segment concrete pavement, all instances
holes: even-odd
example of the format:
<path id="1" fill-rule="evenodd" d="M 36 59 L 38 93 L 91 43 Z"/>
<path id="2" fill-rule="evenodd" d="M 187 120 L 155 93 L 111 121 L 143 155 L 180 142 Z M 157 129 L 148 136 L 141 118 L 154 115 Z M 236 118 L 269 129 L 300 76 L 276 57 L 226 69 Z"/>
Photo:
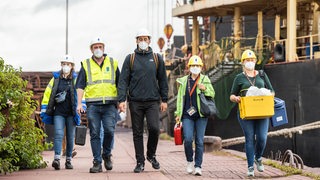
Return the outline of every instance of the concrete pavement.
<path id="1" fill-rule="evenodd" d="M 145 170 L 141 173 L 132 173 L 136 164 L 131 129 L 117 127 L 115 137 L 115 146 L 113 152 L 113 170 L 107 172 L 103 166 L 103 173 L 89 173 L 89 169 L 92 165 L 92 155 L 90 146 L 89 135 L 87 133 L 87 140 L 85 146 L 76 146 L 77 154 L 72 161 L 74 168 L 73 170 L 66 170 L 64 167 L 64 158 L 61 159 L 61 170 L 57 171 L 52 168 L 51 165 L 53 158 L 53 151 L 45 151 L 42 156 L 49 166 L 43 169 L 27 170 L 23 170 L 5 175 L 0 175 L 0 179 L 17 180 L 49 180 L 74 179 L 80 180 L 88 179 L 103 180 L 101 179 L 122 180 L 134 179 L 145 180 L 159 180 L 182 179 L 190 180 L 193 179 L 246 179 L 247 166 L 244 153 L 230 150 L 222 150 L 221 152 L 209 153 L 205 153 L 202 166 L 202 176 L 196 176 L 186 173 L 185 168 L 186 162 L 182 145 L 176 146 L 173 141 L 167 140 L 160 140 L 158 145 L 157 158 L 161 166 L 160 170 L 155 170 L 147 160 L 145 163 Z M 261 173 L 255 170 L 255 179 L 303 179 L 313 179 L 311 178 L 299 175 L 286 176 L 286 173 L 278 169 L 265 165 L 265 171 Z M 320 173 L 318 169 L 312 173 Z M 145 146 L 146 144 L 146 136 L 145 138 Z"/>

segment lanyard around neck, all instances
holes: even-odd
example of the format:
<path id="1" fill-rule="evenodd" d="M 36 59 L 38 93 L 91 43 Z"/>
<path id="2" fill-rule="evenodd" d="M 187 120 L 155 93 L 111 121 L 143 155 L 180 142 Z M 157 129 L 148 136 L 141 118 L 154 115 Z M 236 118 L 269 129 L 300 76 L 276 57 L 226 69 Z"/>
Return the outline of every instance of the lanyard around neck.
<path id="1" fill-rule="evenodd" d="M 254 78 L 253 82 L 251 81 L 246 72 L 244 73 L 247 79 L 252 86 L 255 86 L 256 76 L 255 75 L 255 71 L 254 74 Z"/>
<path id="2" fill-rule="evenodd" d="M 195 88 L 197 85 L 199 79 L 199 75 L 196 79 L 196 80 L 190 92 L 190 80 L 189 78 L 188 87 L 189 95 L 191 98 L 193 91 L 194 93 Z"/>

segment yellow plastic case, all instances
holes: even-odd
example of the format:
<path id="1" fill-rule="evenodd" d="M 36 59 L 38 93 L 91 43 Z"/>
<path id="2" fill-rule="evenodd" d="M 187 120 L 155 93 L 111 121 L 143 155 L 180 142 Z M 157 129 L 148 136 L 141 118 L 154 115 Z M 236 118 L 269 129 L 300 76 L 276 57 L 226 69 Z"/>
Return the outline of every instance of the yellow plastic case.
<path id="1" fill-rule="evenodd" d="M 241 97 L 241 100 L 239 104 L 240 117 L 243 119 L 249 120 L 252 119 L 261 119 L 268 118 L 274 115 L 274 96 L 250 96 L 246 97 Z"/>

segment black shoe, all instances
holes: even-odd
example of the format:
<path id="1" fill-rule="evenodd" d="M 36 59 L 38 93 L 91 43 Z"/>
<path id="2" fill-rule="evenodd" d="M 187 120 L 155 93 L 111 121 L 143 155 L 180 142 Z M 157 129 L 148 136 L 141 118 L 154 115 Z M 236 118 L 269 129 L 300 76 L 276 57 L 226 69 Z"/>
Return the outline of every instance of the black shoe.
<path id="1" fill-rule="evenodd" d="M 54 161 L 52 163 L 52 168 L 53 166 L 55 170 L 60 170 L 60 160 L 58 159 L 54 159 Z"/>
<path id="2" fill-rule="evenodd" d="M 73 165 L 71 163 L 71 159 L 67 159 L 65 163 L 65 169 L 73 169 Z"/>
<path id="3" fill-rule="evenodd" d="M 102 168 L 101 163 L 94 161 L 93 163 L 93 167 L 89 169 L 91 170 L 88 172 L 93 173 L 97 173 L 102 172 Z"/>
<path id="4" fill-rule="evenodd" d="M 104 167 L 105 165 L 106 170 L 112 170 L 113 166 L 112 159 L 111 160 L 112 155 L 111 154 L 105 157 L 103 157 L 104 161 Z"/>
<path id="5" fill-rule="evenodd" d="M 147 160 L 151 163 L 153 168 L 156 169 L 160 169 L 160 165 L 158 161 L 156 160 L 155 156 L 151 157 L 147 157 Z"/>
<path id="6" fill-rule="evenodd" d="M 134 173 L 139 173 L 143 171 L 144 171 L 144 163 L 137 163 L 136 167 L 134 169 Z"/>

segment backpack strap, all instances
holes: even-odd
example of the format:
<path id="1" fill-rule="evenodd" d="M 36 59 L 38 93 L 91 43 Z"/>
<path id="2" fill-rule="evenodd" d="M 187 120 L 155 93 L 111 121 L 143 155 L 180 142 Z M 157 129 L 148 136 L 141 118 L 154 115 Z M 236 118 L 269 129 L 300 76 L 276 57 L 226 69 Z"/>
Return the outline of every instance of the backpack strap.
<path id="1" fill-rule="evenodd" d="M 153 53 L 153 58 L 155 62 L 156 66 L 156 70 L 158 70 L 158 65 L 159 64 L 158 60 L 159 62 L 158 58 L 158 54 L 157 53 Z"/>
<path id="2" fill-rule="evenodd" d="M 266 88 L 271 89 L 267 84 L 265 78 L 265 74 L 264 70 L 259 70 L 259 75 L 263 80 Z"/>
<path id="3" fill-rule="evenodd" d="M 130 56 L 130 70 L 132 70 L 135 58 L 135 53 L 132 53 Z M 153 53 L 153 58 L 156 65 L 156 69 L 158 69 L 159 62 L 158 58 L 158 54 L 157 53 Z"/>
<path id="4" fill-rule="evenodd" d="M 134 61 L 135 59 L 135 53 L 132 53 L 130 56 L 130 70 L 132 70 Z"/>

